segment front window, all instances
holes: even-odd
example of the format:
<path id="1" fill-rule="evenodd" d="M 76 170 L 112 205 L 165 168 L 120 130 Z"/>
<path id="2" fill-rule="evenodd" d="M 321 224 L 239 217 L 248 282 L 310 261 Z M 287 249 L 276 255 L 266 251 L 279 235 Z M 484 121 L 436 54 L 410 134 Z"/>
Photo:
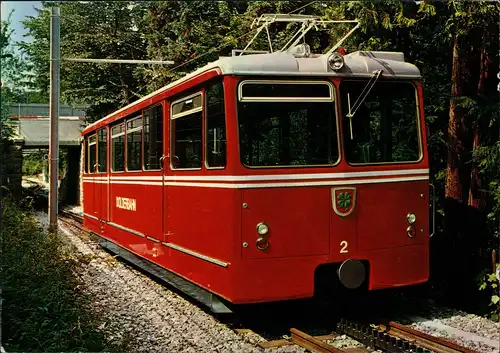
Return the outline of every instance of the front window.
<path id="1" fill-rule="evenodd" d="M 419 127 L 417 110 L 416 91 L 414 85 L 408 82 L 376 82 L 364 100 L 360 99 L 361 105 L 355 104 L 360 96 L 367 93 L 362 91 L 367 87 L 368 81 L 344 81 L 339 85 L 343 120 L 343 138 L 345 149 L 345 157 L 347 162 L 355 164 L 396 163 L 415 162 L 420 159 Z M 353 115 L 349 117 L 350 108 Z"/>
<path id="2" fill-rule="evenodd" d="M 333 88 L 328 82 L 280 81 L 245 81 L 240 85 L 238 109 L 240 149 L 242 163 L 247 166 L 256 167 L 303 166 L 322 165 L 333 165 L 339 160 L 339 154 Z"/>

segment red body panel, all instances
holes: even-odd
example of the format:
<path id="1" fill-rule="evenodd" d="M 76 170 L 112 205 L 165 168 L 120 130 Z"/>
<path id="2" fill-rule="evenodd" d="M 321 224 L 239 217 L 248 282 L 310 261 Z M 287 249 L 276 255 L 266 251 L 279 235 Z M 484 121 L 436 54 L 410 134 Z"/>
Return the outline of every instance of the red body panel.
<path id="1" fill-rule="evenodd" d="M 227 165 L 224 169 L 210 170 L 204 165 L 200 171 L 175 171 L 166 163 L 162 172 L 127 172 L 84 175 L 84 225 L 90 230 L 234 303 L 260 302 L 309 297 L 314 294 L 314 272 L 320 264 L 341 263 L 347 259 L 366 260 L 369 264 L 369 290 L 422 283 L 429 278 L 428 164 L 426 135 L 421 132 L 423 157 L 418 163 L 362 166 L 351 166 L 342 159 L 338 165 L 330 167 L 292 168 L 246 168 L 240 163 L 236 114 L 236 87 L 239 77 L 224 77 L 227 142 Z M 124 111 L 84 131 L 85 135 L 126 115 L 155 103 L 198 85 L 217 75 L 217 71 L 210 71 Z M 349 215 L 339 215 L 335 210 L 332 199 L 333 188 L 355 188 L 356 198 Z M 256 226 L 260 221 L 269 224 L 269 250 L 261 251 L 256 248 Z M 415 238 L 408 238 L 406 216 L 410 211 L 417 215 Z M 164 105 L 165 156 L 169 153 L 169 104 Z M 419 97 L 420 125 L 424 126 L 421 84 L 416 82 Z M 121 204 L 117 198 L 135 199 L 135 206 Z"/>
<path id="2" fill-rule="evenodd" d="M 329 225 L 331 205 L 329 198 L 329 188 L 304 188 L 274 188 L 246 189 L 242 191 L 242 202 L 247 203 L 249 207 L 242 210 L 242 220 L 241 224 L 242 242 L 247 242 L 250 246 L 242 249 L 242 256 L 245 260 L 253 258 L 262 259 L 277 257 L 292 257 L 329 254 L 330 232 Z M 261 222 L 265 222 L 269 227 L 268 237 L 270 245 L 266 252 L 259 250 L 254 245 L 256 241 L 256 225 Z"/>

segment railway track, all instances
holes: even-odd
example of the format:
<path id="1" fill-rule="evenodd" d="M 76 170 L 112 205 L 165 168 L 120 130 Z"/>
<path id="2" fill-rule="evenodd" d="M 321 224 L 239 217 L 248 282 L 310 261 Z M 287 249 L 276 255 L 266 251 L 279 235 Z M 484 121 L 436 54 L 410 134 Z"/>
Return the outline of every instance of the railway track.
<path id="1" fill-rule="evenodd" d="M 263 349 L 279 347 L 286 345 L 296 344 L 312 352 L 327 353 L 352 353 L 373 352 L 373 350 L 378 350 L 383 352 L 398 353 L 410 352 L 423 353 L 477 353 L 479 352 L 458 345 L 450 341 L 430 335 L 392 321 L 384 324 L 376 325 L 364 325 L 342 319 L 337 326 L 337 333 L 323 336 L 311 336 L 304 332 L 294 328 L 290 328 L 290 338 L 263 342 L 258 345 Z M 362 343 L 365 347 L 348 348 L 340 349 L 326 342 L 334 340 L 339 334 L 344 334 Z"/>
<path id="2" fill-rule="evenodd" d="M 261 342 L 257 345 L 264 349 L 275 348 L 288 345 L 298 345 L 311 352 L 330 353 L 357 353 L 378 351 L 396 353 L 409 352 L 428 353 L 432 352 L 441 353 L 479 353 L 473 350 L 458 345 L 450 341 L 421 332 L 395 322 L 386 320 L 382 323 L 375 325 L 342 319 L 337 324 L 336 333 L 319 336 L 312 336 L 295 328 L 291 328 L 289 337 L 282 339 Z M 335 340 L 338 335 L 345 335 L 363 344 L 366 348 L 338 348 L 327 342 Z M 69 225 L 83 231 L 83 217 L 63 209 L 60 212 L 60 220 Z M 234 329 L 238 333 L 242 334 L 253 331 L 245 329 Z"/>

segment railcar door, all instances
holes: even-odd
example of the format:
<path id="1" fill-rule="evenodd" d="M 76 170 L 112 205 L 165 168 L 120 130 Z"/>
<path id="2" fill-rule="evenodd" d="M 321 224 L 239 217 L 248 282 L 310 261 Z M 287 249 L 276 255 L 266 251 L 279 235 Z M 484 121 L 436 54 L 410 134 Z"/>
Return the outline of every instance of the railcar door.
<path id="1" fill-rule="evenodd" d="M 86 213 L 94 217 L 98 217 L 97 206 L 96 202 L 97 200 L 96 179 L 97 159 L 97 138 L 95 133 L 90 135 L 88 139 L 88 154 L 89 158 L 88 163 L 88 170 L 91 175 L 91 182 L 87 184 L 89 186 L 89 190 L 90 191 L 86 192 L 85 199 Z"/>
<path id="2" fill-rule="evenodd" d="M 97 131 L 97 165 L 94 184 L 95 190 L 95 204 L 97 216 L 101 221 L 101 223 L 107 221 L 108 190 L 107 169 L 107 128 L 103 127 Z"/>
<path id="3" fill-rule="evenodd" d="M 144 120 L 143 124 L 144 144 L 143 150 L 144 156 L 144 171 L 148 173 L 148 177 L 152 181 L 148 181 L 148 185 L 145 191 L 147 199 L 149 204 L 147 208 L 149 213 L 147 217 L 151 220 L 143 226 L 143 230 L 149 235 L 156 239 L 164 241 L 164 182 L 164 176 L 165 169 L 163 165 L 164 158 L 163 127 L 163 104 L 158 104 L 144 110 L 143 114 Z"/>
<path id="4" fill-rule="evenodd" d="M 412 82 L 396 81 L 378 81 L 370 88 L 368 81 L 347 80 L 340 83 L 341 104 L 343 119 L 343 136 L 346 162 L 350 164 L 352 171 L 364 170 L 367 178 L 366 183 L 356 187 L 356 201 L 352 193 L 352 202 L 345 203 L 340 190 L 335 196 L 336 204 L 344 208 L 339 211 L 347 213 L 356 207 L 358 251 L 367 251 L 409 245 L 420 244 L 426 241 L 424 234 L 428 234 L 428 167 L 428 163 L 425 157 L 421 131 L 424 119 L 419 114 L 417 89 Z M 370 89 L 368 95 L 363 95 L 366 87 Z M 353 100 L 361 103 L 352 104 Z"/>

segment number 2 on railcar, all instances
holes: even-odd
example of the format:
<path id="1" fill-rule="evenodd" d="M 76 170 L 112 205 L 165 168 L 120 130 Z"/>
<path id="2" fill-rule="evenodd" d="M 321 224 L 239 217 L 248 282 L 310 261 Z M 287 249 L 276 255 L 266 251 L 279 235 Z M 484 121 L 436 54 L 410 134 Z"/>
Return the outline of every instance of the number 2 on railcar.
<path id="1" fill-rule="evenodd" d="M 236 304 L 263 302 L 312 297 L 321 281 L 337 281 L 349 289 L 363 288 L 372 290 L 423 283 L 429 276 L 429 240 L 432 230 L 429 214 L 429 168 L 420 71 L 405 60 L 402 53 L 360 51 L 344 55 L 331 50 L 325 54 L 311 54 L 307 44 L 295 44 L 286 50 L 263 53 L 246 52 L 217 60 L 88 126 L 83 132 L 85 163 L 83 176 L 84 225 L 99 236 L 103 245 L 181 289 L 220 313 L 228 311 L 226 301 Z"/>

